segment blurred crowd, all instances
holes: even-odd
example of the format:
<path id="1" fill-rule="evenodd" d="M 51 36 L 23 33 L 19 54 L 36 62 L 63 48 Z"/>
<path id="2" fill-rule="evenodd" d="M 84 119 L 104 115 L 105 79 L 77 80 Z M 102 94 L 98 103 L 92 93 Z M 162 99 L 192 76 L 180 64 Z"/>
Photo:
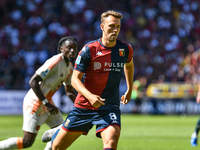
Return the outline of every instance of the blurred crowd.
<path id="1" fill-rule="evenodd" d="M 57 44 L 60 38 L 64 36 L 75 36 L 78 40 L 79 46 L 79 50 L 89 41 L 97 39 L 101 36 L 100 23 L 100 17 L 102 12 L 111 9 L 117 10 L 123 14 L 122 25 L 119 39 L 132 45 L 134 51 L 135 79 L 144 76 L 147 80 L 147 84 L 154 82 L 178 82 L 197 83 L 200 77 L 200 11 L 200 0 L 108 0 L 104 1 L 98 0 L 5 0 L 0 2 L 0 80 L 0 89 L 29 89 L 28 81 L 38 67 L 42 65 L 46 59 L 57 53 Z"/>

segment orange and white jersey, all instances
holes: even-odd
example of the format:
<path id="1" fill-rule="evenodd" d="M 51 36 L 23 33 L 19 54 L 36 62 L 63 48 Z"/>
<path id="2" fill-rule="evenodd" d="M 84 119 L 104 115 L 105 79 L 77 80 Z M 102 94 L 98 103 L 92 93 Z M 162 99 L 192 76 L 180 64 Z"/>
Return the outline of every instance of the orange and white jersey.
<path id="1" fill-rule="evenodd" d="M 68 66 L 67 66 L 63 56 L 62 54 L 57 54 L 46 61 L 36 72 L 36 73 L 44 80 L 40 82 L 40 87 L 43 93 L 50 103 L 54 104 L 52 100 L 52 97 L 57 90 L 64 84 L 65 85 L 71 85 L 71 77 L 73 70 L 73 66 L 70 62 Z M 47 111 L 47 109 L 38 98 L 35 94 L 31 88 L 26 95 L 24 99 L 24 101 L 23 108 L 27 110 L 32 113 L 37 112 L 39 116 Z"/>

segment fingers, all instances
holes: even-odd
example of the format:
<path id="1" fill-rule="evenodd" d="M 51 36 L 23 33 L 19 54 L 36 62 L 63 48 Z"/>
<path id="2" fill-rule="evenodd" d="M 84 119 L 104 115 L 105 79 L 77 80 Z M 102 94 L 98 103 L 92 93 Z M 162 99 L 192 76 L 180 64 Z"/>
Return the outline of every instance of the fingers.
<path id="1" fill-rule="evenodd" d="M 59 109 L 53 105 L 49 105 L 47 108 L 49 111 L 51 115 L 55 115 L 59 113 Z"/>
<path id="2" fill-rule="evenodd" d="M 99 102 L 101 105 L 105 105 L 106 104 L 102 101 L 105 101 L 105 99 L 99 98 Z"/>
<path id="3" fill-rule="evenodd" d="M 125 105 L 129 102 L 126 98 L 125 100 L 120 102 L 121 103 L 124 105 Z"/>
<path id="4" fill-rule="evenodd" d="M 97 99 L 93 105 L 96 109 L 97 108 L 101 106 L 102 105 L 106 105 L 104 104 L 106 103 L 102 102 L 106 100 L 101 98 L 102 97 L 97 97 Z"/>
<path id="5" fill-rule="evenodd" d="M 58 109 L 54 109 L 49 111 L 51 115 L 55 115 L 58 114 L 59 110 L 58 112 Z"/>
<path id="6" fill-rule="evenodd" d="M 124 106 L 125 105 L 124 100 L 124 95 L 122 95 L 121 100 L 120 104 L 121 102 Z"/>
<path id="7" fill-rule="evenodd" d="M 125 105 L 130 101 L 128 99 L 124 98 L 124 94 L 121 98 L 121 102 L 119 103 L 123 103 L 121 104 Z"/>
<path id="8" fill-rule="evenodd" d="M 122 101 L 124 101 L 124 95 L 122 95 L 121 100 Z"/>
<path id="9" fill-rule="evenodd" d="M 94 104 L 93 107 L 97 108 L 101 106 L 102 105 Z"/>

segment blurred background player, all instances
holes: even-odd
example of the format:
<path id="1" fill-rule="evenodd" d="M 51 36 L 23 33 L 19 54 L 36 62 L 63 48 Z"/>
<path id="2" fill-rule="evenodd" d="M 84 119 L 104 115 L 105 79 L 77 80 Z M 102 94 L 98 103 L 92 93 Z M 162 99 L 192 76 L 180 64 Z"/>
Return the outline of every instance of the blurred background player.
<path id="1" fill-rule="evenodd" d="M 197 146 L 198 139 L 198 135 L 200 128 L 200 117 L 196 124 L 195 131 L 192 133 L 191 138 L 191 142 L 190 140 L 191 146 Z M 199 105 L 200 101 L 200 86 L 199 84 L 199 88 L 197 94 L 196 101 Z"/>
<path id="2" fill-rule="evenodd" d="M 147 82 L 147 78 L 143 76 L 142 77 L 138 77 L 133 83 L 131 98 L 131 100 L 134 100 L 135 102 L 135 107 L 133 108 L 133 112 L 136 113 L 140 113 L 141 106 L 142 100 L 145 95 Z"/>
<path id="3" fill-rule="evenodd" d="M 54 103 L 52 97 L 57 90 L 63 85 L 65 86 L 65 90 L 70 99 L 74 101 L 75 97 L 75 93 L 71 84 L 71 77 L 73 70 L 73 66 L 70 61 L 76 57 L 77 51 L 77 42 L 76 38 L 72 37 L 65 37 L 59 40 L 58 46 L 58 50 L 57 48 L 59 54 L 55 55 L 46 61 L 35 73 L 32 77 L 29 82 L 31 88 L 28 92 L 24 98 L 23 107 L 23 125 L 24 137 L 13 137 L 6 140 L 0 142 L 0 150 L 24 149 L 25 148 L 31 147 L 34 142 L 41 125 L 44 123 L 48 125 L 51 129 L 52 128 L 56 127 L 63 123 L 63 118 L 61 113 Z M 46 149 L 51 149 L 51 143 L 47 143 Z"/>
<path id="4" fill-rule="evenodd" d="M 121 26 L 122 14 L 112 10 L 103 13 L 101 16 L 101 23 L 100 27 L 102 31 L 102 37 L 85 45 L 80 52 L 76 60 L 71 82 L 73 87 L 78 93 L 75 101 L 73 110 L 69 114 L 59 132 L 56 132 L 53 136 L 52 150 L 62 150 L 66 149 L 82 134 L 86 135 L 93 126 L 96 125 L 96 136 L 102 139 L 104 150 L 116 150 L 121 130 L 121 118 L 119 90 L 119 86 L 123 71 L 125 74 L 127 86 L 127 90 L 121 98 L 123 105 L 127 104 L 130 100 L 131 96 L 134 71 L 133 58 L 133 50 L 130 45 L 117 39 Z M 84 75 L 84 85 L 81 81 Z"/>

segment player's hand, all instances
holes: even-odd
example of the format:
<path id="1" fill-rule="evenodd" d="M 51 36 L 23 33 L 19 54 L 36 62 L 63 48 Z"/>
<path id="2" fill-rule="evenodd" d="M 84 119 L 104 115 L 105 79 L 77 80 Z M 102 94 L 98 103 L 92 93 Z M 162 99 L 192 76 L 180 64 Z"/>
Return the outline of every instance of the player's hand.
<path id="1" fill-rule="evenodd" d="M 100 97 L 101 96 L 96 95 L 92 94 L 94 95 L 91 95 L 88 99 L 92 106 L 96 108 L 100 107 L 101 105 L 105 105 L 104 101 L 106 100 Z"/>
<path id="2" fill-rule="evenodd" d="M 124 106 L 125 105 L 130 101 L 131 97 L 131 92 L 133 91 L 127 90 L 125 94 L 123 95 L 122 95 L 120 104 L 121 102 Z"/>
<path id="3" fill-rule="evenodd" d="M 121 100 L 120 104 L 121 102 L 124 106 L 125 105 L 130 101 L 130 98 L 127 98 L 126 94 L 124 95 L 122 95 Z"/>
<path id="4" fill-rule="evenodd" d="M 46 103 L 45 105 L 47 108 L 51 115 L 55 115 L 59 113 L 59 109 L 55 106 L 50 103 Z"/>

